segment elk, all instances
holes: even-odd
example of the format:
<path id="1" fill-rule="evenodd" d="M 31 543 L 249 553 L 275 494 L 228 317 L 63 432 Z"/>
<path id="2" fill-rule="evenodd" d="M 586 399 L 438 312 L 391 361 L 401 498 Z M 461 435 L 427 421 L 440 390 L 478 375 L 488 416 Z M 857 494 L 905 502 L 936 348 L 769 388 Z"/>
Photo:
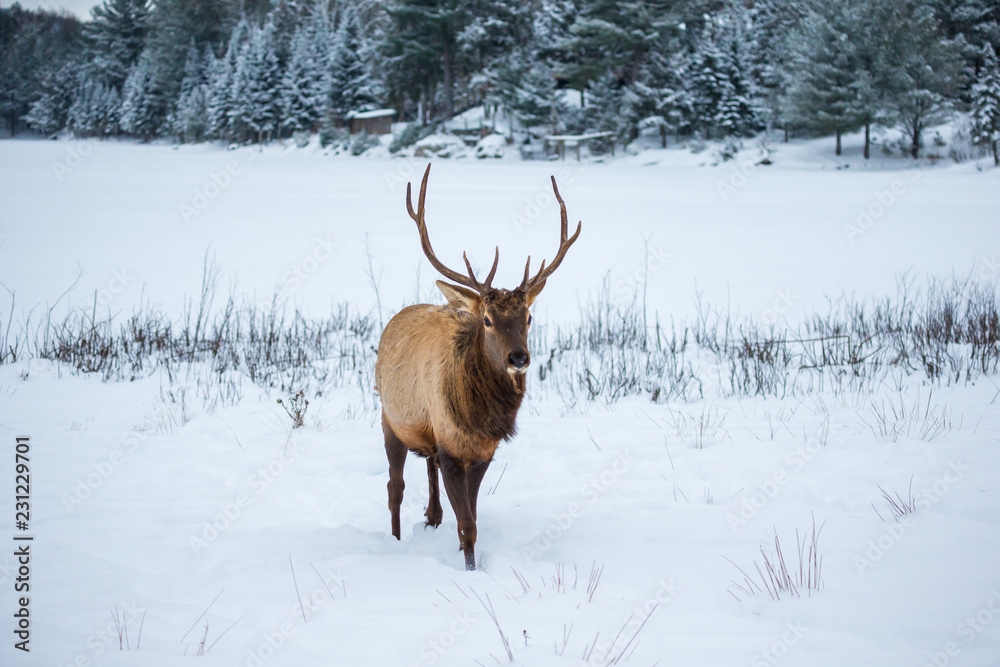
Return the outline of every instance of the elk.
<path id="1" fill-rule="evenodd" d="M 552 184 L 561 212 L 560 244 L 555 258 L 548 265 L 543 261 L 537 273 L 530 277 L 530 256 L 526 262 L 523 281 L 512 291 L 491 286 L 498 265 L 499 247 L 485 281 L 479 282 L 464 252 L 467 275 L 451 269 L 438 260 L 432 248 L 424 218 L 426 189 L 430 170 L 429 164 L 421 182 L 417 210 L 413 209 L 409 182 L 406 195 L 407 211 L 418 227 L 422 250 L 433 267 L 450 282 L 435 282 L 449 304 L 445 306 L 413 305 L 398 312 L 385 327 L 378 348 L 375 379 L 382 406 L 381 420 L 389 469 L 388 495 L 392 535 L 400 540 L 400 510 L 404 487 L 403 470 L 408 450 L 426 458 L 430 494 L 425 514 L 427 526 L 438 527 L 442 520 L 438 475 L 440 469 L 445 489 L 457 519 L 459 540 L 467 570 L 475 570 L 477 498 L 480 485 L 500 442 L 510 439 L 515 433 L 516 416 L 524 395 L 526 375 L 530 360 L 527 339 L 531 316 L 528 310 L 581 232 L 581 222 L 572 237 L 567 238 L 567 212 L 553 176 Z"/>

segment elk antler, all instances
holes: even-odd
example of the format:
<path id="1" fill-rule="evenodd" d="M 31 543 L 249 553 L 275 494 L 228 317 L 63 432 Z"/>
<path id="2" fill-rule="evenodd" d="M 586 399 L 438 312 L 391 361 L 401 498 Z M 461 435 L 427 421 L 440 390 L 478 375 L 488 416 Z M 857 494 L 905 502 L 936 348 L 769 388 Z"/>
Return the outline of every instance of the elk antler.
<path id="1" fill-rule="evenodd" d="M 463 258 L 468 272 L 467 276 L 451 269 L 438 260 L 432 248 L 424 219 L 424 212 L 426 189 L 431 166 L 429 163 L 422 178 L 416 213 L 413 208 L 411 198 L 411 184 L 407 183 L 406 202 L 409 215 L 416 222 L 420 236 L 423 252 L 434 268 L 447 278 L 459 284 L 470 288 L 481 294 L 490 289 L 492 281 L 497 269 L 499 257 L 499 250 L 497 246 L 494 262 L 485 282 L 480 283 L 476 278 L 473 270 L 465 252 L 463 252 Z M 564 233 L 565 231 L 565 210 L 564 212 Z"/>
<path id="2" fill-rule="evenodd" d="M 572 237 L 567 238 L 568 230 L 568 224 L 566 206 L 559 192 L 554 176 L 551 179 L 555 196 L 560 206 L 561 223 L 560 244 L 557 254 L 548 267 L 543 259 L 538 273 L 534 277 L 529 279 L 530 255 L 526 263 L 524 277 L 518 289 L 527 292 L 546 281 L 559 266 L 571 245 L 576 241 L 580 234 L 582 226 L 582 221 L 578 223 L 578 227 Z"/>

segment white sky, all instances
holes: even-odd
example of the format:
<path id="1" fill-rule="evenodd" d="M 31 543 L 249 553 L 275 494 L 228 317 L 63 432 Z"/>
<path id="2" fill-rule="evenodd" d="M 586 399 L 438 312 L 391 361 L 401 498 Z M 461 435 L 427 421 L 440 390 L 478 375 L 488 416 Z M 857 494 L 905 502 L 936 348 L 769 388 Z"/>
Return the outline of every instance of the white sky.
<path id="1" fill-rule="evenodd" d="M 84 20 L 89 19 L 90 15 L 90 9 L 100 3 L 93 0 L 20 0 L 21 6 L 26 9 L 44 9 L 52 11 L 64 10 L 79 17 Z M 7 8 L 14 4 L 13 0 L 0 0 L 0 6 Z"/>

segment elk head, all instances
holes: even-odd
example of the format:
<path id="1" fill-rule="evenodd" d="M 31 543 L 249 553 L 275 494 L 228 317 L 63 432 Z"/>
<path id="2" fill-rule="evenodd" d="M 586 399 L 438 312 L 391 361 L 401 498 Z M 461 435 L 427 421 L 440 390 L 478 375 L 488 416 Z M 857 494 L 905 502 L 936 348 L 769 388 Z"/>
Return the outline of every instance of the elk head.
<path id="1" fill-rule="evenodd" d="M 504 370 L 512 376 L 520 376 L 526 372 L 530 362 L 527 340 L 528 329 L 532 319 L 529 309 L 544 287 L 547 280 L 561 263 L 567 251 L 580 235 L 582 223 L 578 223 L 576 232 L 569 239 L 566 207 L 557 187 L 555 179 L 551 177 L 553 190 L 560 206 L 561 222 L 560 244 L 556 256 L 548 266 L 543 259 L 538 272 L 534 276 L 530 275 L 530 255 L 526 263 L 522 282 L 513 290 L 491 287 L 499 259 L 499 248 L 497 247 L 493 264 L 485 280 L 481 282 L 477 279 L 465 252 L 462 253 L 467 272 L 463 274 L 447 267 L 436 257 L 430 242 L 424 218 L 426 189 L 431 165 L 429 163 L 422 179 L 416 212 L 412 205 L 410 183 L 407 184 L 407 210 L 419 229 L 422 249 L 432 266 L 455 285 L 438 280 L 436 284 L 452 308 L 469 314 L 481 334 L 486 356 L 498 370 Z"/>

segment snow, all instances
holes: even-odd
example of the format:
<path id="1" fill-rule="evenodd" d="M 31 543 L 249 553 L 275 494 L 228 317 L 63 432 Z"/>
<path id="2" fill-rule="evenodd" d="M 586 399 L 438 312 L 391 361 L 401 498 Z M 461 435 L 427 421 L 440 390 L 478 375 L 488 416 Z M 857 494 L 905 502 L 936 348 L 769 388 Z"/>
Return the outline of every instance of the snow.
<path id="1" fill-rule="evenodd" d="M 507 151 L 507 145 L 506 138 L 495 132 L 484 137 L 478 141 L 474 149 L 477 158 L 485 159 L 488 158 L 502 158 Z"/>
<path id="2" fill-rule="evenodd" d="M 350 112 L 347 114 L 347 118 L 356 119 L 368 119 L 395 115 L 395 109 L 377 109 L 375 110 L 360 112 Z"/>
<path id="3" fill-rule="evenodd" d="M 26 657 L 4 642 L 0 664 L 178 666 L 205 640 L 205 665 L 458 665 L 507 663 L 499 632 L 478 598 L 491 603 L 518 665 L 576 665 L 597 637 L 587 665 L 620 659 L 634 665 L 995 665 L 1000 655 L 999 507 L 1000 431 L 996 377 L 967 385 L 928 387 L 915 375 L 872 396 L 820 394 L 792 399 L 721 399 L 709 391 L 700 403 L 661 405 L 639 400 L 567 406 L 551 394 L 529 393 L 514 440 L 501 446 L 480 492 L 477 552 L 485 569 L 465 573 L 451 509 L 437 531 L 422 527 L 427 484 L 422 460 L 408 459 L 400 541 L 391 538 L 386 503 L 387 467 L 376 413 L 351 411 L 358 398 L 345 392 L 312 400 L 303 428 L 292 430 L 280 405 L 248 383 L 238 404 L 209 413 L 190 394 L 182 411 L 164 374 L 110 384 L 37 359 L 0 366 L 0 441 L 32 437 L 32 653 Z M 458 266 L 463 249 L 478 268 L 502 249 L 497 284 L 517 284 L 529 253 L 535 266 L 556 251 L 558 218 L 548 176 L 555 174 L 572 222 L 583 219 L 583 233 L 534 307 L 539 324 L 574 321 L 578 306 L 608 278 L 613 295 L 625 299 L 646 282 L 649 311 L 679 321 L 696 313 L 695 297 L 749 317 L 800 320 L 843 293 L 876 298 L 894 292 L 897 275 L 998 277 L 1000 170 L 889 158 L 876 150 L 866 163 L 854 134 L 835 159 L 831 139 L 774 146 L 766 167 L 753 143 L 728 163 L 705 151 L 649 149 L 604 163 L 434 160 L 427 195 L 427 224 L 439 258 Z M 0 145 L 0 281 L 16 294 L 15 317 L 93 305 L 126 314 L 143 298 L 176 315 L 199 287 L 205 249 L 211 249 L 236 291 L 269 302 L 274 291 L 317 315 L 345 298 L 366 311 L 376 299 L 366 277 L 366 241 L 387 312 L 419 297 L 440 302 L 403 201 L 407 181 L 419 182 L 426 159 L 328 156 L 318 146 L 249 148 L 70 141 L 2 141 Z M 774 602 L 765 592 L 739 601 L 730 592 L 748 571 L 777 532 L 787 558 L 797 567 L 796 534 L 809 533 L 814 516 L 821 529 L 823 589 Z M 948 411 L 953 428 L 928 443 L 914 432 L 893 442 L 868 429 L 872 401 L 925 402 Z M 895 523 L 878 487 L 905 497 L 911 480 L 918 510 Z M 11 605 L 14 558 L 0 557 L 3 599 Z M 111 615 L 127 618 L 130 650 L 120 650 Z M 0 512 L 13 516 L 13 488 L 5 485 Z M 604 568 L 593 596 L 586 591 L 593 566 Z M 80 284 L 58 303 L 80 269 Z"/>

